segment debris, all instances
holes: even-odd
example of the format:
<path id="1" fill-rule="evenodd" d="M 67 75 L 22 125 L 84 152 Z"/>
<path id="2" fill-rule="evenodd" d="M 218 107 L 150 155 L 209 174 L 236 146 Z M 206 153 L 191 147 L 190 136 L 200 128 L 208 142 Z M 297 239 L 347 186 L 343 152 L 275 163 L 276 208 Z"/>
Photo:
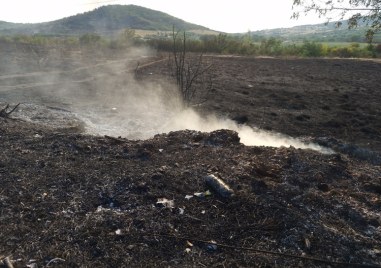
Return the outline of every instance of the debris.
<path id="1" fill-rule="evenodd" d="M 216 241 L 212 240 L 209 242 L 211 243 L 206 245 L 206 250 L 210 252 L 214 252 L 218 249 Z"/>
<path id="2" fill-rule="evenodd" d="M 193 198 L 193 195 L 187 195 L 186 194 L 185 199 L 189 200 L 189 199 Z"/>
<path id="3" fill-rule="evenodd" d="M 309 250 L 311 249 L 311 244 L 310 240 L 306 237 L 304 240 L 306 249 Z"/>
<path id="4" fill-rule="evenodd" d="M 27 265 L 26 266 L 26 267 L 31 268 L 38 268 L 38 266 L 36 262 L 38 261 L 34 259 L 30 259 Z"/>
<path id="5" fill-rule="evenodd" d="M 199 197 L 203 197 L 204 195 L 204 193 L 200 192 L 196 192 L 198 193 L 194 193 L 194 196 Z"/>
<path id="6" fill-rule="evenodd" d="M 58 262 L 65 262 L 65 260 L 61 258 L 54 258 L 50 260 L 46 265 L 47 268 L 50 264 Z"/>
<path id="7" fill-rule="evenodd" d="M 207 196 L 211 196 L 213 194 L 208 190 L 204 192 L 204 196 L 207 197 Z"/>
<path id="8" fill-rule="evenodd" d="M 4 258 L 4 261 L 3 261 L 6 268 L 13 268 L 14 267 L 12 263 L 12 259 L 11 261 L 9 257 Z"/>
<path id="9" fill-rule="evenodd" d="M 171 208 L 174 208 L 174 200 L 169 200 L 165 198 L 158 198 L 158 202 L 157 200 L 156 205 L 159 207 Z"/>
<path id="10" fill-rule="evenodd" d="M 201 198 L 206 197 L 211 195 L 211 192 L 208 190 L 204 192 L 199 192 L 192 194 L 195 196 Z"/>
<path id="11" fill-rule="evenodd" d="M 219 178 L 211 174 L 207 176 L 206 175 L 205 180 L 206 184 L 215 192 L 219 195 L 224 198 L 229 198 L 233 196 L 234 194 L 233 190 L 224 182 Z"/>
<path id="12" fill-rule="evenodd" d="M 223 130 L 218 130 L 211 132 L 206 140 L 206 144 L 208 144 L 214 146 L 223 146 L 236 145 L 240 144 L 240 138 L 237 132 L 231 130 L 221 129 Z"/>
<path id="13" fill-rule="evenodd" d="M 122 233 L 121 229 L 117 229 L 115 232 L 116 235 L 121 235 Z"/>
<path id="14" fill-rule="evenodd" d="M 168 167 L 166 166 L 161 166 L 158 170 L 158 172 L 163 173 L 165 173 L 168 169 Z"/>

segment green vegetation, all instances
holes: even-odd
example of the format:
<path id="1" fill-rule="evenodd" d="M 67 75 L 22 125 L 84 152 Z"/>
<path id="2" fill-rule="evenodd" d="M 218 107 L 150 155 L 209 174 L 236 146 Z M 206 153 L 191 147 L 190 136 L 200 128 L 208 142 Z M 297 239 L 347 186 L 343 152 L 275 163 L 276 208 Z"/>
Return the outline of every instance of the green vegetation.
<path id="1" fill-rule="evenodd" d="M 259 41 L 249 33 L 242 36 L 237 36 L 224 34 L 214 35 L 205 35 L 198 38 L 194 38 L 188 37 L 187 50 L 194 52 L 202 52 L 224 54 L 232 54 L 256 56 L 288 56 L 311 57 L 343 57 L 348 58 L 353 57 L 360 58 L 379 57 L 381 54 L 381 45 L 377 45 L 364 43 L 323 43 L 306 40 L 302 42 L 290 42 L 271 37 L 269 38 L 263 38 Z M 162 51 L 172 51 L 172 43 L 170 38 L 163 39 L 151 39 L 146 41 L 152 46 Z"/>
<path id="2" fill-rule="evenodd" d="M 10 45 L 18 45 L 27 46 L 34 49 L 35 54 L 47 47 L 58 47 L 62 50 L 84 48 L 96 49 L 100 52 L 104 49 L 124 49 L 132 46 L 147 45 L 162 51 L 173 52 L 173 27 L 182 31 L 186 31 L 187 48 L 188 52 L 230 54 L 256 56 L 287 56 L 310 57 L 381 57 L 381 45 L 376 45 L 377 42 L 381 43 L 381 35 L 373 35 L 373 43 L 367 43 L 365 38 L 366 30 L 365 25 L 358 24 L 358 28 L 350 30 L 336 27 L 335 23 L 299 26 L 291 28 L 266 30 L 239 34 L 226 34 L 213 32 L 204 27 L 188 23 L 164 13 L 133 5 L 111 5 L 102 7 L 86 13 L 51 22 L 35 24 L 29 24 L 11 23 L 0 21 L 0 49 Z M 143 31 L 150 31 L 149 35 L 138 34 Z"/>
<path id="3" fill-rule="evenodd" d="M 360 23 L 356 28 L 348 29 L 349 21 L 341 21 L 340 23 L 343 27 L 337 27 L 338 22 L 334 22 L 310 25 L 304 25 L 287 28 L 281 28 L 256 31 L 251 33 L 254 38 L 268 38 L 272 37 L 283 40 L 297 42 L 301 42 L 304 40 L 319 42 L 327 42 L 366 43 L 368 42 L 366 36 L 368 29 L 365 23 Z M 381 42 L 381 34 L 379 33 L 373 35 L 373 43 Z"/>
<path id="4" fill-rule="evenodd" d="M 45 35 L 24 35 L 4 36 L 0 36 L 0 50 L 6 50 L 9 48 L 22 48 L 24 52 L 29 51 L 35 53 L 38 51 L 46 51 L 50 49 L 59 49 L 60 51 L 71 50 L 92 50 L 96 49 L 99 53 L 109 50 L 120 50 L 127 49 L 133 46 L 141 46 L 147 44 L 135 36 L 135 32 L 133 29 L 125 28 L 117 37 L 107 38 L 95 33 L 88 33 L 78 36 L 61 36 L 61 37 Z"/>
<path id="5" fill-rule="evenodd" d="M 187 42 L 186 46 L 188 52 L 226 54 L 231 54 L 253 56 L 286 56 L 309 57 L 325 57 L 362 58 L 381 57 L 381 44 L 356 43 L 342 42 L 317 42 L 308 40 L 296 42 L 287 41 L 271 37 L 269 38 L 254 38 L 249 32 L 245 35 L 230 35 L 226 34 L 210 35 L 199 35 L 187 32 L 186 37 Z M 0 49 L 10 45 L 23 45 L 37 47 L 60 47 L 60 49 L 82 48 L 111 49 L 124 49 L 134 46 L 149 46 L 160 51 L 173 52 L 173 39 L 172 34 L 152 36 L 144 39 L 135 34 L 135 30 L 126 28 L 116 37 L 106 37 L 93 33 L 88 33 L 78 36 L 57 37 L 53 36 L 37 35 L 20 35 L 0 37 Z"/>

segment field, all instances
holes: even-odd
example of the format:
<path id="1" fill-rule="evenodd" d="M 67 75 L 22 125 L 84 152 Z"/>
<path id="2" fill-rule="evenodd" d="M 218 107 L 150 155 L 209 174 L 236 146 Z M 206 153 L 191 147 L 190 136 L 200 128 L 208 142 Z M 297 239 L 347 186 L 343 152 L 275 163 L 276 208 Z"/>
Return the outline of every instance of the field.
<path id="1" fill-rule="evenodd" d="M 213 91 L 207 101 L 202 105 L 201 110 L 216 113 L 231 118 L 247 116 L 249 125 L 298 137 L 322 138 L 326 137 L 338 139 L 342 142 L 377 151 L 381 150 L 381 131 L 380 110 L 381 94 L 377 86 L 381 80 L 376 74 L 381 71 L 381 66 L 379 61 L 335 59 L 300 59 L 296 58 L 284 59 L 269 58 L 227 57 L 210 57 L 213 64 L 212 74 L 213 78 Z M 161 73 L 161 66 L 154 65 L 146 72 L 153 73 Z"/>
<path id="2" fill-rule="evenodd" d="M 131 51 L 127 54 L 101 53 L 97 51 L 47 51 L 33 54 L 25 48 L 12 48 L 3 53 L 0 80 L 0 107 L 20 105 L 13 113 L 0 118 L 0 229 L 0 260 L 11 262 L 17 267 L 184 267 L 381 267 L 381 120 L 380 61 L 364 60 L 263 58 L 205 55 L 205 62 L 213 65 L 210 74 L 212 89 L 206 92 L 199 91 L 192 110 L 182 108 L 173 92 L 173 85 L 168 77 L 168 62 L 151 51 Z M 192 130 L 192 126 L 200 130 L 207 129 L 212 123 L 223 127 L 230 126 L 239 132 L 247 129 L 262 145 L 246 146 L 241 143 L 237 132 L 229 130 L 200 131 Z M 233 196 L 224 197 L 219 190 L 204 181 L 209 173 L 223 180 L 234 192 Z M 322 146 L 332 152 L 328 154 L 292 145 L 294 141 Z M 264 140 L 270 137 L 282 140 L 285 146 L 272 147 Z M 192 120 L 202 124 L 187 124 Z"/>

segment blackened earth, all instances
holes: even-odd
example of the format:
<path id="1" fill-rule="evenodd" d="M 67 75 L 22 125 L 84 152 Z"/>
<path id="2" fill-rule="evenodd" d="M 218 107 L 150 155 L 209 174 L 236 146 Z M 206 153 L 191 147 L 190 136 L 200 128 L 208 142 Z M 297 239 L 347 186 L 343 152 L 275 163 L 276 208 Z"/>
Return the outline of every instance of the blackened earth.
<path id="1" fill-rule="evenodd" d="M 213 65 L 213 89 L 206 102 L 199 107 L 200 112 L 221 114 L 231 118 L 245 118 L 245 124 L 283 133 L 296 137 L 306 137 L 336 149 L 336 153 L 327 155 L 315 151 L 292 148 L 250 147 L 240 143 L 236 132 L 225 130 L 203 133 L 190 130 L 159 134 L 148 140 L 133 141 L 122 138 L 89 136 L 81 132 L 81 128 L 72 127 L 55 128 L 12 118 L 0 118 L 0 229 L 0 260 L 11 260 L 16 267 L 159 267 L 348 267 L 352 264 L 381 266 L 381 169 L 379 159 L 381 148 L 380 128 L 381 120 L 380 63 L 373 61 L 327 59 L 267 59 L 240 57 L 207 57 Z M 203 178 L 212 173 L 232 188 L 234 196 L 224 199 L 213 189 L 208 188 Z M 151 74 L 160 75 L 166 72 L 165 61 L 139 69 L 139 79 L 153 79 Z M 6 102 L 15 102 L 7 96 Z"/>

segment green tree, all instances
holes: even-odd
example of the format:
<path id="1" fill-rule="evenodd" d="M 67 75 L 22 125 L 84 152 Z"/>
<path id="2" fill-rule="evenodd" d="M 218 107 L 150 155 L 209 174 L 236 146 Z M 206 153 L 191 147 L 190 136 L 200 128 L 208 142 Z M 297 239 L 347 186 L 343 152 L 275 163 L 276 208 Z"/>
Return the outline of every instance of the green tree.
<path id="1" fill-rule="evenodd" d="M 282 40 L 280 40 L 272 37 L 268 39 L 266 39 L 261 41 L 260 48 L 261 55 L 262 54 L 267 55 L 280 55 L 282 51 Z"/>
<path id="2" fill-rule="evenodd" d="M 298 18 L 301 12 L 307 13 L 312 12 L 316 12 L 322 17 L 326 17 L 329 21 L 331 15 L 339 13 L 341 20 L 345 18 L 349 13 L 348 28 L 356 28 L 361 22 L 365 22 L 369 26 L 366 35 L 367 40 L 371 43 L 375 34 L 381 30 L 381 0 L 331 0 L 327 1 L 313 0 L 293 0 L 293 6 L 296 10 L 293 14 L 293 18 Z M 336 25 L 340 26 L 343 24 L 339 21 Z"/>
<path id="3" fill-rule="evenodd" d="M 302 50 L 303 56 L 312 57 L 319 57 L 324 56 L 322 44 L 314 42 L 306 41 L 305 40 L 302 46 Z"/>

